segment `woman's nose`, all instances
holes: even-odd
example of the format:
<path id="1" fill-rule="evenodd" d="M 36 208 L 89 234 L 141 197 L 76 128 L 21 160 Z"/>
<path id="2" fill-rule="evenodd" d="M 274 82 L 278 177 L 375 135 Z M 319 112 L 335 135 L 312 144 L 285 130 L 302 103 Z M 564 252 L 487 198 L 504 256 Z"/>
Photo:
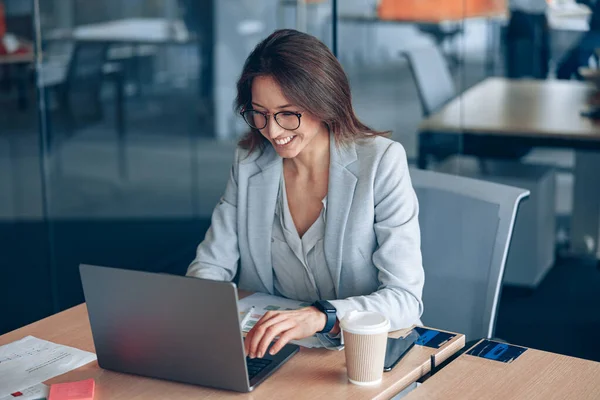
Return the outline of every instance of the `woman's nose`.
<path id="1" fill-rule="evenodd" d="M 283 132 L 284 134 L 284 129 L 280 127 L 273 116 L 269 116 L 265 129 L 270 139 L 275 139 L 282 135 Z"/>

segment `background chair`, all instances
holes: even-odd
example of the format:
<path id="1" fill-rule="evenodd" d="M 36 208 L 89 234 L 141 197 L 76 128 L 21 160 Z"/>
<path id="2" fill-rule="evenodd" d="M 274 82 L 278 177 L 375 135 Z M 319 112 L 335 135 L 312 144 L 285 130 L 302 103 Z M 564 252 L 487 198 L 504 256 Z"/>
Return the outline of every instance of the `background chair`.
<path id="1" fill-rule="evenodd" d="M 54 59 L 43 65 L 39 73 L 38 80 L 40 87 L 45 89 L 47 104 L 51 105 L 54 98 L 61 122 L 68 136 L 72 136 L 76 130 L 85 126 L 103 120 L 103 112 L 101 100 L 101 92 L 104 75 L 103 70 L 107 55 L 108 45 L 104 43 L 78 43 L 74 45 L 70 43 L 72 50 L 66 50 L 62 59 Z M 49 144 L 52 136 L 48 134 Z M 53 98 L 49 97 L 49 92 L 53 94 Z M 53 127 L 49 122 L 47 128 Z"/>
<path id="2" fill-rule="evenodd" d="M 519 203 L 529 195 L 529 191 L 508 186 L 429 171 L 411 169 L 411 176 L 420 204 L 419 218 L 421 229 L 423 262 L 425 273 L 425 282 L 423 298 L 425 308 L 422 320 L 425 325 L 462 333 L 470 340 L 483 337 L 489 338 L 493 337 L 504 269 Z"/>
<path id="3" fill-rule="evenodd" d="M 428 117 L 439 110 L 458 95 L 455 85 L 444 56 L 436 46 L 430 46 L 406 51 L 401 53 L 407 60 L 416 85 L 424 117 Z M 418 166 L 423 169 L 427 167 L 430 155 L 437 161 L 441 161 L 451 155 L 458 154 L 472 155 L 482 158 L 511 159 L 519 159 L 530 151 L 530 147 L 504 146 L 501 139 L 493 143 L 488 139 L 485 143 L 476 137 L 465 138 L 458 134 L 450 134 L 419 132 L 419 143 Z"/>
<path id="4" fill-rule="evenodd" d="M 445 59 L 437 46 L 426 47 L 408 50 L 401 53 L 407 60 L 416 85 L 424 117 L 427 117 L 441 109 L 448 102 L 456 97 L 457 93 L 455 85 Z"/>
<path id="5" fill-rule="evenodd" d="M 48 59 L 37 72 L 38 87 L 42 89 L 48 111 L 45 113 L 47 137 L 46 150 L 49 154 L 56 139 L 55 124 L 51 123 L 51 119 L 54 114 L 58 117 L 58 126 L 62 127 L 68 138 L 73 136 L 77 130 L 105 120 L 102 99 L 102 87 L 106 78 L 110 78 L 115 84 L 114 92 L 115 96 L 115 122 L 118 139 L 119 169 L 121 176 L 127 176 L 125 164 L 124 143 L 125 137 L 124 114 L 124 86 L 122 70 L 120 64 L 107 62 L 109 44 L 102 42 L 76 42 L 60 41 L 49 44 L 55 49 L 61 49 L 54 53 L 47 49 Z M 52 99 L 56 104 L 56 113 L 52 112 Z"/>
<path id="6" fill-rule="evenodd" d="M 461 65 L 460 52 L 459 44 L 457 38 L 459 36 L 465 34 L 464 26 L 460 23 L 456 23 L 451 26 L 447 26 L 437 23 L 426 24 L 428 23 L 422 23 L 417 26 L 418 30 L 428 35 L 433 39 L 435 43 L 440 49 L 444 49 L 445 42 L 453 45 L 453 50 L 445 54 L 446 59 L 450 62 L 452 67 L 455 68 Z"/>
<path id="7" fill-rule="evenodd" d="M 446 104 L 457 96 L 456 88 L 445 59 L 437 46 L 408 50 L 401 53 L 407 60 L 414 79 L 422 109 L 423 116 L 426 118 L 438 111 Z M 418 164 L 419 168 L 426 169 L 428 162 L 428 155 L 432 156 L 437 160 L 441 160 L 460 151 L 460 135 L 423 134 L 418 137 L 419 149 Z"/>

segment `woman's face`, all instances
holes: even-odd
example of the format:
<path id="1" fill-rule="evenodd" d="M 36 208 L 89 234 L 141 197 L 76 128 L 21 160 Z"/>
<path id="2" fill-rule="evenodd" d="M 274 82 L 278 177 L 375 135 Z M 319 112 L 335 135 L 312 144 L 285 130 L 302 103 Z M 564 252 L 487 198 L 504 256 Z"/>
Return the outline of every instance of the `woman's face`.
<path id="1" fill-rule="evenodd" d="M 288 101 L 273 78 L 269 76 L 259 76 L 254 79 L 252 85 L 252 106 L 254 110 L 269 114 L 267 124 L 260 132 L 273 146 L 279 155 L 283 158 L 294 158 L 310 145 L 315 136 L 327 132 L 326 126 L 318 119 Z M 284 126 L 286 119 L 292 126 L 297 124 L 297 118 L 293 113 L 301 114 L 299 127 L 294 130 L 288 130 L 280 126 L 274 119 L 275 114 L 283 111 L 291 112 L 291 114 L 280 114 L 279 120 Z"/>

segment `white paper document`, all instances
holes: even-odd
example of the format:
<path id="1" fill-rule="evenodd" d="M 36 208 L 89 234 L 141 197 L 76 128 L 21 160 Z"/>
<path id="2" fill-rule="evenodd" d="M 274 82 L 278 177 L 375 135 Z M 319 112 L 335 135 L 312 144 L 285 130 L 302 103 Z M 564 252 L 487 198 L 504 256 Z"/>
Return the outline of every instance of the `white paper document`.
<path id="1" fill-rule="evenodd" d="M 42 340 L 29 335 L 22 339 L 0 347 L 0 400 L 5 396 L 18 391 L 29 388 L 51 378 L 62 374 L 96 360 L 96 354 Z"/>
<path id="2" fill-rule="evenodd" d="M 25 389 L 18 390 L 18 392 L 14 392 L 6 396 L 0 397 L 0 400 L 39 400 L 46 399 L 49 393 L 49 387 L 41 383 Z"/>
<path id="3" fill-rule="evenodd" d="M 255 293 L 238 301 L 238 307 L 240 314 L 240 322 L 249 310 L 254 306 L 254 309 L 250 317 L 245 319 L 246 321 L 242 327 L 243 332 L 249 332 L 258 321 L 267 311 L 286 310 L 293 310 L 310 306 L 311 303 L 298 301 L 262 293 Z M 330 340 L 322 334 L 318 336 L 314 336 L 300 340 L 293 340 L 291 343 L 310 348 L 327 347 L 325 348 L 338 350 L 344 347 L 336 346 L 335 340 Z"/>

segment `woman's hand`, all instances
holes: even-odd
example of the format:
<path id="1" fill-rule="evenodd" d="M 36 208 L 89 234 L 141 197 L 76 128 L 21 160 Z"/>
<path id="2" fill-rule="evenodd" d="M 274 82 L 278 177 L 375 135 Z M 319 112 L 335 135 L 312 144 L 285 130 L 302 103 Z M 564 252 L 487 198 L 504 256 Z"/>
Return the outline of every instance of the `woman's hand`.
<path id="1" fill-rule="evenodd" d="M 247 355 L 252 358 L 262 358 L 265 354 L 271 342 L 279 335 L 279 338 L 269 351 L 271 355 L 275 354 L 291 340 L 297 340 L 309 337 L 322 330 L 326 323 L 326 315 L 313 306 L 296 310 L 286 311 L 268 311 L 247 334 L 244 346 Z"/>

